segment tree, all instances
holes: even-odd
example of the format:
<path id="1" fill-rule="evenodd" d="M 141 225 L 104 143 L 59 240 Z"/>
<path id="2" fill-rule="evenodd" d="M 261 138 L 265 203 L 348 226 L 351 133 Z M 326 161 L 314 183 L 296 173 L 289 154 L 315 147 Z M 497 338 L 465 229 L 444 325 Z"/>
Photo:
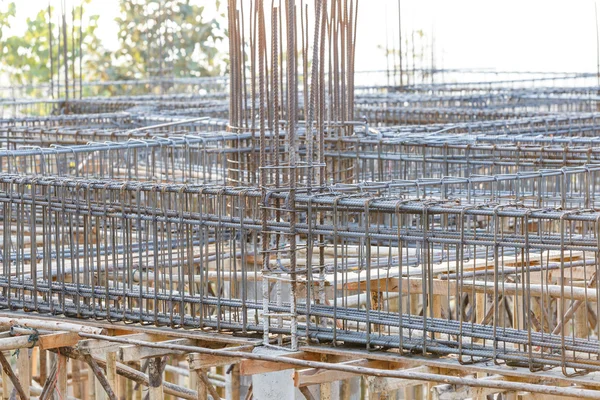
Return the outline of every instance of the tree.
<path id="1" fill-rule="evenodd" d="M 96 34 L 98 26 L 98 15 L 87 16 L 81 5 L 69 11 L 68 28 L 63 31 L 59 25 L 58 12 L 53 8 L 49 8 L 53 19 L 50 22 L 49 9 L 43 9 L 38 12 L 34 19 L 28 18 L 26 22 L 27 26 L 26 32 L 22 35 L 14 35 L 6 38 L 2 38 L 1 45 L 2 58 L 0 68 L 3 73 L 8 76 L 11 85 L 28 85 L 27 94 L 32 95 L 44 95 L 34 85 L 60 80 L 64 83 L 64 39 L 61 34 L 66 31 L 67 57 L 69 64 L 69 82 L 79 79 L 80 74 L 79 65 L 80 55 L 83 73 L 85 80 L 93 80 L 102 78 L 101 67 L 106 64 L 109 57 Z M 8 19 L 14 16 L 14 3 L 10 3 L 9 10 L 12 10 L 12 14 L 0 17 L 0 27 L 3 23 L 2 17 L 6 20 L 5 25 L 10 26 Z M 49 35 L 50 31 L 52 35 L 51 44 Z M 81 37 L 81 49 L 78 43 Z M 89 0 L 84 1 L 89 4 Z"/>
<path id="2" fill-rule="evenodd" d="M 119 35 L 120 49 L 117 55 L 118 64 L 127 68 L 121 69 L 120 78 L 165 77 L 213 76 L 222 73 L 223 62 L 219 57 L 218 43 L 225 37 L 217 19 L 204 20 L 205 7 L 193 4 L 190 0 L 120 0 L 121 16 L 115 19 L 119 26 Z"/>
<path id="3" fill-rule="evenodd" d="M 10 19 L 14 17 L 16 12 L 16 7 L 14 1 L 9 3 L 1 3 L 6 5 L 6 9 L 0 10 L 0 51 L 2 51 L 3 45 L 2 41 L 4 28 L 10 28 Z"/>

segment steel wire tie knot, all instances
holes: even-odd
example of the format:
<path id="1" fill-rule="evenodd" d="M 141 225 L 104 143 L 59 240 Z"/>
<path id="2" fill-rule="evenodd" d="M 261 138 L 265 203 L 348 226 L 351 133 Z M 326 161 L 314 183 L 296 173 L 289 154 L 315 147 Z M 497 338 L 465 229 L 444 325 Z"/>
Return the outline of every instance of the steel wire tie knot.
<path id="1" fill-rule="evenodd" d="M 18 326 L 18 327 L 26 330 L 30 330 L 33 332 L 32 333 L 28 335 L 28 343 L 32 343 L 31 347 L 35 347 L 39 339 L 40 335 L 39 331 L 35 328 L 26 326 Z M 21 349 L 16 349 L 12 354 L 12 356 L 18 357 Z M 12 332 L 15 326 L 14 326 L 11 327 L 11 333 L 10 331 L 11 336 L 23 336 L 20 334 Z"/>

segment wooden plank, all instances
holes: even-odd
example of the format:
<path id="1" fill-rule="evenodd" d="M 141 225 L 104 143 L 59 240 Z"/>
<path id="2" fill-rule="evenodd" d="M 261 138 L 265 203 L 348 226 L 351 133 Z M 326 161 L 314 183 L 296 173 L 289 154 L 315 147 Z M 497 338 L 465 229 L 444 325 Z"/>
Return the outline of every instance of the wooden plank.
<path id="1" fill-rule="evenodd" d="M 307 369 L 295 370 L 293 376 L 295 386 L 299 387 L 319 384 L 328 382 L 332 382 L 350 378 L 355 376 L 358 374 L 326 369 L 312 368 Z M 372 368 L 378 368 L 389 369 L 389 362 L 385 361 L 358 359 L 360 360 L 355 360 L 338 363 L 339 364 Z"/>
<path id="2" fill-rule="evenodd" d="M 217 356 L 205 354 L 192 353 L 188 355 L 189 369 L 192 370 L 201 370 L 213 367 L 224 366 L 238 363 L 241 359 L 238 357 L 229 357 Z"/>
<path id="3" fill-rule="evenodd" d="M 132 345 L 130 346 L 121 346 L 118 351 L 118 358 L 120 362 L 125 362 L 138 361 L 145 358 L 162 356 L 166 355 L 175 354 L 181 355 L 186 353 L 180 350 L 164 349 L 143 347 L 143 346 Z M 161 344 L 169 345 L 170 344 L 178 345 L 195 346 L 197 345 L 196 341 L 188 339 L 176 339 L 172 340 L 162 341 Z"/>
<path id="4" fill-rule="evenodd" d="M 118 351 L 123 344 L 96 339 L 88 339 L 84 340 L 80 340 L 75 347 L 75 349 L 85 354 L 98 355 L 103 355 L 107 352 L 114 351 Z M 167 338 L 165 335 L 161 335 L 142 333 L 137 334 L 127 335 L 124 337 L 131 339 L 148 341 L 153 342 L 163 340 Z"/>
<path id="5" fill-rule="evenodd" d="M 295 369 L 297 366 L 285 363 L 286 358 L 316 361 L 320 358 L 315 353 L 311 353 L 300 351 L 298 352 L 292 352 L 283 356 L 281 362 L 276 362 L 257 360 L 242 359 L 239 364 L 240 372 L 240 376 L 250 376 L 255 374 L 273 372 L 289 369 Z"/>
<path id="6" fill-rule="evenodd" d="M 72 332 L 56 332 L 58 333 L 43 335 L 39 336 L 38 340 L 38 344 L 41 349 L 44 350 L 52 349 L 62 347 L 71 347 L 76 345 L 81 339 L 78 333 Z"/>
<path id="7" fill-rule="evenodd" d="M 364 379 L 370 393 L 382 393 L 396 391 L 408 387 L 416 385 L 423 385 L 423 381 L 385 377 L 365 376 Z M 408 371 L 422 373 L 433 373 L 438 374 L 440 370 L 439 368 L 423 366 L 406 369 Z"/>

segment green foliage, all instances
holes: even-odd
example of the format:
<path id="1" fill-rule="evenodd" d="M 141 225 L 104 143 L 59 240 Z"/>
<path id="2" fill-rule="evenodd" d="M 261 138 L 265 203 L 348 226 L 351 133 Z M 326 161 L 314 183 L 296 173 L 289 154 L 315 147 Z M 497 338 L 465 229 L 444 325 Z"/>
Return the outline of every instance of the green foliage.
<path id="1" fill-rule="evenodd" d="M 6 10 L 0 9 L 0 39 L 4 38 L 3 37 L 3 32 L 5 28 L 10 27 L 10 18 L 14 18 L 16 11 L 16 7 L 14 1 L 7 4 Z M 0 51 L 2 48 L 2 43 L 0 40 Z"/>
<path id="2" fill-rule="evenodd" d="M 211 76 L 221 74 L 225 63 L 219 54 L 218 47 L 225 34 L 217 19 L 205 19 L 205 6 L 193 4 L 191 0 L 120 0 L 120 16 L 116 18 L 120 47 L 115 54 L 105 49 L 97 35 L 99 15 L 87 15 L 84 8 L 92 0 L 83 0 L 82 4 L 67 12 L 67 58 L 69 62 L 69 82 L 79 81 L 79 58 L 81 54 L 83 81 L 125 80 L 160 76 L 167 77 Z M 24 94 L 42 96 L 48 94 L 39 89 L 39 84 L 61 81 L 61 97 L 64 85 L 64 39 L 62 35 L 62 20 L 57 9 L 51 8 L 52 21 L 50 22 L 47 8 L 41 9 L 34 18 L 26 19 L 26 32 L 21 35 L 10 35 L 6 33 L 15 17 L 16 11 L 15 2 L 4 2 L 0 0 L 0 75 L 12 86 L 24 86 Z M 112 94 L 114 87 L 85 87 L 83 95 Z M 48 38 L 50 25 L 52 39 Z M 79 45 L 80 35 L 82 39 L 81 50 Z"/>
<path id="3" fill-rule="evenodd" d="M 14 35 L 4 38 L 0 41 L 2 58 L 0 66 L 1 71 L 7 76 L 11 85 L 27 85 L 31 86 L 42 83 L 48 83 L 53 72 L 53 80 L 63 79 L 64 53 L 62 48 L 64 41 L 61 35 L 57 11 L 51 7 L 52 19 L 52 59 L 53 69 L 51 67 L 48 8 L 40 10 L 33 19 L 26 19 L 26 32 L 22 35 Z M 80 34 L 80 25 L 82 29 L 81 35 L 82 39 L 81 47 L 83 75 L 87 81 L 102 78 L 99 67 L 109 59 L 96 34 L 98 27 L 98 15 L 87 16 L 83 10 L 83 22 L 81 19 L 82 5 L 70 11 L 67 18 L 69 25 L 66 31 L 67 41 L 67 57 L 69 61 L 69 80 L 79 79 L 79 62 L 80 50 L 79 46 Z M 10 26 L 9 19 L 14 17 L 14 3 L 10 3 L 9 8 L 13 14 L 0 16 L 0 26 Z M 75 76 L 73 76 L 73 60 L 75 60 Z M 62 68 L 58 69 L 58 59 Z M 28 94 L 34 94 L 31 88 Z"/>
<path id="4" fill-rule="evenodd" d="M 128 68 L 120 70 L 120 78 L 138 78 L 152 76 L 172 76 L 176 77 L 199 76 L 212 76 L 220 74 L 222 66 L 217 45 L 224 35 L 217 19 L 204 20 L 205 7 L 193 4 L 188 0 L 120 0 L 121 16 L 115 19 L 119 26 L 119 39 L 121 47 L 117 55 L 118 64 Z"/>
<path id="5" fill-rule="evenodd" d="M 34 20 L 27 18 L 27 30 L 23 36 L 10 36 L 3 40 L 3 60 L 6 66 L 5 70 L 9 73 L 11 84 L 32 84 L 40 82 L 47 82 L 50 78 L 50 70 L 47 61 L 49 57 L 49 45 L 47 16 L 44 11 L 40 11 Z"/>

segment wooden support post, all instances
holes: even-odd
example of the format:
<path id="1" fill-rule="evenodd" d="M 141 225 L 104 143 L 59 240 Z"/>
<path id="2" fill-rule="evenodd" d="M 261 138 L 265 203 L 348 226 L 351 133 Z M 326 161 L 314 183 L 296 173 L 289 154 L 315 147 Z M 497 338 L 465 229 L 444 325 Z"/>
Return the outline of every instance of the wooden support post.
<path id="1" fill-rule="evenodd" d="M 48 374 L 47 352 L 46 350 L 39 349 L 39 375 L 40 383 L 42 386 L 45 384 Z"/>
<path id="2" fill-rule="evenodd" d="M 88 400 L 97 400 L 95 395 L 96 391 L 96 381 L 94 373 L 91 368 L 88 368 L 88 373 L 87 371 L 88 380 L 87 378 L 88 383 L 87 386 Z"/>
<path id="3" fill-rule="evenodd" d="M 2 389 L 3 387 L 2 395 L 2 399 L 4 400 L 8 400 L 10 397 L 13 387 L 12 383 L 7 373 L 2 368 Z"/>
<path id="4" fill-rule="evenodd" d="M 475 300 L 476 318 L 475 323 L 480 324 L 484 321 L 487 311 L 487 293 L 476 293 L 475 296 Z M 484 373 L 478 373 L 477 376 L 478 378 L 482 378 L 487 375 Z M 481 343 L 481 338 L 474 341 Z M 495 307 L 499 307 L 498 301 L 496 303 Z M 470 299 L 471 301 L 474 299 Z"/>
<path id="5" fill-rule="evenodd" d="M 17 366 L 19 377 L 25 396 L 26 396 L 24 400 L 30 398 L 31 372 L 31 354 L 30 349 L 20 349 L 17 358 Z"/>
<path id="6" fill-rule="evenodd" d="M 132 395 L 128 395 L 129 382 L 130 384 L 132 382 L 121 376 L 118 376 L 117 379 L 119 388 L 118 391 L 118 396 L 119 400 L 128 400 L 132 399 Z"/>
<path id="7" fill-rule="evenodd" d="M 350 379 L 346 379 L 341 381 L 340 386 L 340 400 L 350 400 L 351 392 L 351 384 Z"/>
<path id="8" fill-rule="evenodd" d="M 116 352 L 108 352 L 106 355 L 106 375 L 108 383 L 115 394 L 115 398 L 118 396 L 117 387 L 118 389 L 117 380 L 117 373 L 116 360 L 117 356 Z"/>
<path id="9" fill-rule="evenodd" d="M 443 318 L 445 313 L 447 316 L 448 308 L 448 303 L 449 299 L 444 296 L 440 295 L 433 295 L 433 312 L 434 318 Z M 430 381 L 425 387 L 427 388 L 426 397 L 427 400 L 431 400 L 432 396 L 432 386 L 436 384 Z M 440 337 L 439 334 L 435 334 L 436 339 Z"/>
<path id="10" fill-rule="evenodd" d="M 31 362 L 31 377 L 39 377 L 39 353 L 40 349 L 38 345 L 32 349 L 30 356 Z"/>
<path id="11" fill-rule="evenodd" d="M 67 357 L 59 353 L 56 358 L 57 368 L 57 378 L 56 385 L 57 399 L 64 399 L 67 397 L 68 391 L 67 381 L 68 377 L 68 370 Z"/>
<path id="12" fill-rule="evenodd" d="M 81 371 L 83 370 L 81 361 L 76 360 L 72 360 L 71 363 L 72 368 L 72 372 L 71 376 L 73 396 L 76 398 L 81 399 L 84 392 L 82 388 L 83 384 Z"/>
<path id="13" fill-rule="evenodd" d="M 584 301 L 583 304 L 579 306 L 575 312 L 574 318 L 575 320 L 575 336 L 581 338 L 587 338 L 588 334 L 588 329 L 587 306 Z"/>
<path id="14" fill-rule="evenodd" d="M 524 329 L 525 323 L 525 316 L 523 311 L 524 299 L 522 295 L 514 295 L 513 298 L 513 319 L 512 323 L 514 329 Z"/>
<path id="15" fill-rule="evenodd" d="M 371 309 L 376 310 L 381 310 L 381 304 L 383 297 L 382 292 L 373 291 L 370 293 L 371 299 Z M 372 327 L 372 331 L 375 332 L 380 332 L 381 330 L 381 325 L 377 324 L 373 324 Z"/>
<path id="16" fill-rule="evenodd" d="M 175 380 L 175 375 L 173 372 L 169 371 L 165 371 L 165 368 L 167 364 L 171 362 L 171 358 L 167 355 L 166 358 L 165 356 L 161 365 L 161 370 L 164 371 L 164 380 L 168 382 L 174 382 Z M 165 394 L 165 396 L 164 396 L 166 400 L 170 400 L 173 398 L 169 395 Z"/>
<path id="17" fill-rule="evenodd" d="M 320 393 L 320 400 L 331 400 L 332 398 L 332 391 L 331 382 L 324 382 L 319 385 Z M 321 357 L 321 361 L 326 362 L 327 362 L 327 355 L 322 353 Z"/>
<path id="18" fill-rule="evenodd" d="M 433 390 L 432 390 L 436 383 L 434 382 L 429 382 L 425 387 L 427 388 L 426 399 L 428 400 L 432 400 L 433 398 Z"/>
<path id="19" fill-rule="evenodd" d="M 485 319 L 486 312 L 487 294 L 485 293 L 476 293 L 475 298 L 476 317 L 476 321 L 475 322 L 479 324 Z"/>
<path id="20" fill-rule="evenodd" d="M 216 374 L 221 376 L 225 376 L 225 367 L 229 365 L 228 364 L 224 364 L 219 366 L 215 366 L 215 370 Z M 225 396 L 226 395 L 225 391 L 226 387 L 215 387 L 217 388 L 212 387 L 217 391 L 215 392 L 219 394 L 220 398 Z M 210 387 L 209 389 L 209 394 L 210 392 Z M 213 386 L 212 383 L 211 386 Z"/>
<path id="21" fill-rule="evenodd" d="M 423 396 L 423 389 L 422 385 L 416 385 L 416 386 L 404 388 L 404 399 L 416 399 L 421 400 Z M 420 311 L 421 311 L 420 306 L 421 295 L 417 294 L 410 294 L 410 315 L 419 315 Z"/>
<path id="22" fill-rule="evenodd" d="M 228 400 L 240 400 L 240 367 L 238 363 L 230 365 L 229 393 Z"/>
<path id="23" fill-rule="evenodd" d="M 149 384 L 148 391 L 150 400 L 164 400 L 163 386 L 163 382 L 161 370 L 161 357 L 154 357 L 149 359 L 148 368 Z"/>
<path id="24" fill-rule="evenodd" d="M 134 392 L 135 400 L 142 400 L 143 396 L 143 391 L 141 385 L 140 386 L 137 382 L 132 388 Z M 137 369 L 140 371 L 142 371 L 143 363 L 141 360 L 138 364 Z"/>
<path id="25" fill-rule="evenodd" d="M 443 312 L 445 300 L 444 301 L 444 296 L 438 295 L 434 295 L 433 298 L 433 312 L 434 318 L 443 318 Z"/>
<path id="26" fill-rule="evenodd" d="M 25 392 L 19 380 L 12 369 L 9 362 L 2 352 L 0 352 L 0 363 L 2 367 L 3 372 L 7 374 L 9 378 L 21 399 L 28 399 L 29 397 Z"/>

